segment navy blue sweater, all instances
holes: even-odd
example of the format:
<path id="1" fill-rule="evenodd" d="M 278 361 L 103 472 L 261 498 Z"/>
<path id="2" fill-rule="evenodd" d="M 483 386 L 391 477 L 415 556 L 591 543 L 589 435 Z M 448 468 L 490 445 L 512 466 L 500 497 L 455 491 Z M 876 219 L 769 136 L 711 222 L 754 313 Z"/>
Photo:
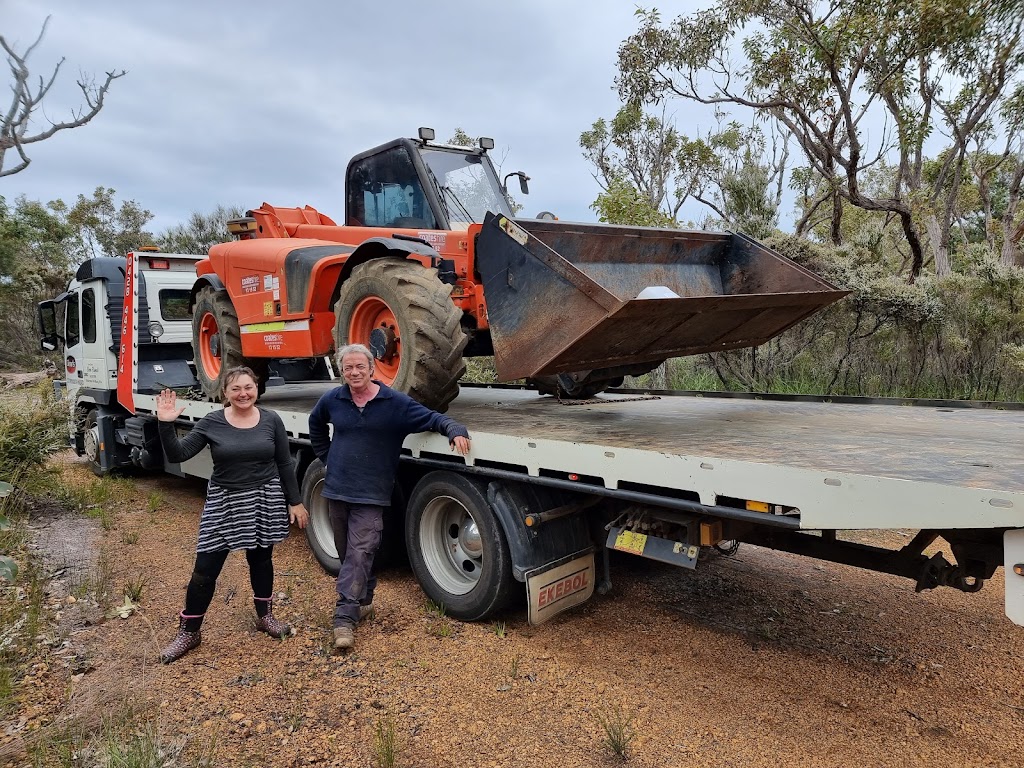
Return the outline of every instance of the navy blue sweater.
<path id="1" fill-rule="evenodd" d="M 313 450 L 327 468 L 322 496 L 356 504 L 390 505 L 402 444 L 406 436 L 414 433 L 432 431 L 445 435 L 451 441 L 458 436 L 469 437 L 467 429 L 457 422 L 424 406 L 403 393 L 376 382 L 380 387 L 378 394 L 360 411 L 352 400 L 348 384 L 324 393 L 309 415 L 310 439 Z M 333 425 L 333 438 L 329 437 L 327 425 Z"/>

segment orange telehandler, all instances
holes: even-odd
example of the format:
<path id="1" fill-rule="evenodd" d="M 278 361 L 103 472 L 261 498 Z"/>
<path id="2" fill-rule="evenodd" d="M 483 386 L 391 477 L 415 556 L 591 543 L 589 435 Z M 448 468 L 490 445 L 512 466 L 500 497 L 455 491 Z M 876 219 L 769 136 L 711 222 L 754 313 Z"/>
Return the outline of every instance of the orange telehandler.
<path id="1" fill-rule="evenodd" d="M 466 356 L 493 356 L 500 381 L 525 379 L 545 393 L 582 399 L 650 370 L 668 358 L 758 345 L 846 294 L 777 253 L 740 234 L 599 225 L 514 217 L 505 188 L 486 153 L 494 141 L 481 138 L 479 148 L 436 144 L 431 129 L 420 129 L 418 140 L 401 138 L 353 157 L 346 171 L 346 220 L 342 226 L 311 207 L 281 208 L 265 204 L 228 225 L 237 240 L 214 246 L 197 267 L 198 278 L 192 292 L 194 357 L 200 384 L 211 400 L 219 397 L 222 373 L 229 367 L 246 363 L 265 381 L 271 359 L 323 357 L 346 343 L 362 342 L 375 354 L 377 378 L 442 412 L 457 394 Z M 527 177 L 518 171 L 519 182 L 525 194 Z"/>

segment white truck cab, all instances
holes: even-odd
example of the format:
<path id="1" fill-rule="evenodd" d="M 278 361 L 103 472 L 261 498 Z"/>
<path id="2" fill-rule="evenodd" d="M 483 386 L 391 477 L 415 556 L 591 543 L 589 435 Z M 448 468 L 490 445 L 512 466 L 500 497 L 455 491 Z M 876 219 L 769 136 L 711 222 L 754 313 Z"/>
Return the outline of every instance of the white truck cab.
<path id="1" fill-rule="evenodd" d="M 138 376 L 149 381 L 132 383 L 152 388 L 192 386 L 195 382 L 192 366 L 192 318 L 189 304 L 198 256 L 141 251 L 128 257 L 136 270 L 135 285 L 126 282 L 126 259 L 99 256 L 82 263 L 64 293 L 38 305 L 42 350 L 48 353 L 62 348 L 68 398 L 76 412 L 76 421 L 71 430 L 76 449 L 88 457 L 95 472 L 101 473 L 116 465 L 132 461 L 127 453 L 120 457 L 106 448 L 117 443 L 112 415 L 120 412 L 117 401 L 119 355 L 126 322 L 131 324 L 129 337 L 139 362 Z M 126 312 L 126 299 L 137 304 L 137 311 Z"/>

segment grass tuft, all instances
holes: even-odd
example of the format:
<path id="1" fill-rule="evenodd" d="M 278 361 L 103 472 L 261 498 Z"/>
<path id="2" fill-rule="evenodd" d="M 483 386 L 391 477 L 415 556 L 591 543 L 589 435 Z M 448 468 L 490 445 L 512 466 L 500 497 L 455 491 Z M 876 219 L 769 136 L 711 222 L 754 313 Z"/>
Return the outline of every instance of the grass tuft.
<path id="1" fill-rule="evenodd" d="M 635 732 L 632 726 L 633 718 L 625 715 L 619 705 L 615 705 L 608 709 L 599 709 L 594 716 L 604 732 L 602 743 L 613 755 L 622 760 L 627 759 L 629 748 L 635 737 Z"/>
<path id="2" fill-rule="evenodd" d="M 400 748 L 394 716 L 389 712 L 383 715 L 377 720 L 374 733 L 374 761 L 377 768 L 395 768 L 398 764 Z"/>

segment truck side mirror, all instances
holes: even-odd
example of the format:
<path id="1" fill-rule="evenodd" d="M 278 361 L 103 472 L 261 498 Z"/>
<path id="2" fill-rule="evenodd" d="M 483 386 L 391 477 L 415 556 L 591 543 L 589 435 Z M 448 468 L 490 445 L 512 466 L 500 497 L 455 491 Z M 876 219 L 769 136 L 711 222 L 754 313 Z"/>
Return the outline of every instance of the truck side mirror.
<path id="1" fill-rule="evenodd" d="M 57 332 L 56 311 L 56 301 L 49 300 L 39 303 L 37 307 L 40 332 L 40 347 L 42 351 L 55 351 L 63 340 Z"/>

